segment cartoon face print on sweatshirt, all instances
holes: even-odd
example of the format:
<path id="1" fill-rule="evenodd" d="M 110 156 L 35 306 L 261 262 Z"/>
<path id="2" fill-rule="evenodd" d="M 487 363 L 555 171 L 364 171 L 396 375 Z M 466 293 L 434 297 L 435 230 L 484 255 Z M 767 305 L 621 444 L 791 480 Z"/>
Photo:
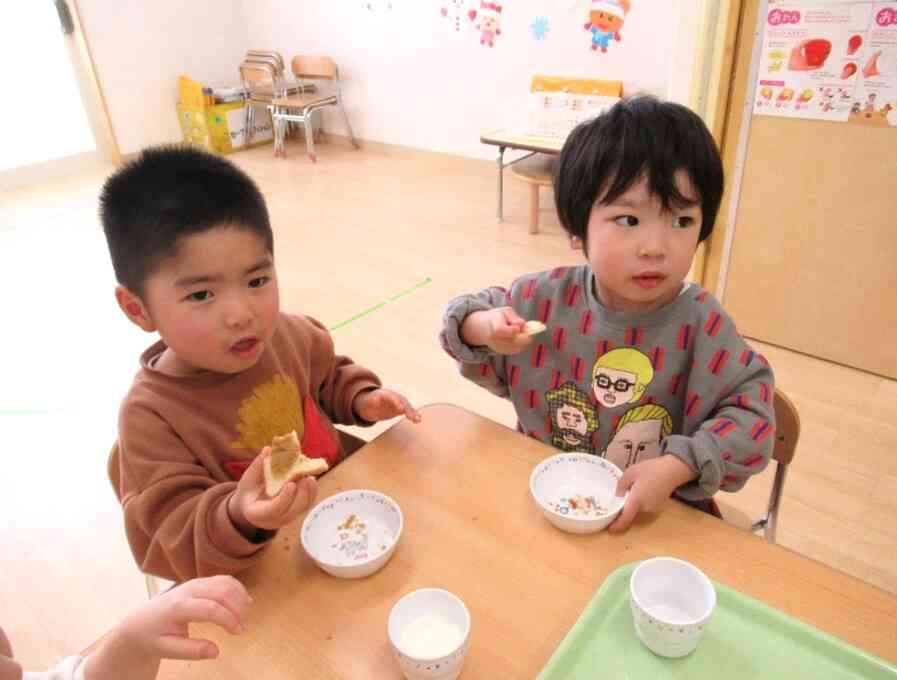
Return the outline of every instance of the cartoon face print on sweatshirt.
<path id="1" fill-rule="evenodd" d="M 224 465 L 235 479 L 239 479 L 257 454 L 266 446 L 270 445 L 274 436 L 282 436 L 292 431 L 297 432 L 302 453 L 311 458 L 324 458 L 331 466 L 335 463 L 339 450 L 338 444 L 322 418 L 315 402 L 310 395 L 301 396 L 296 382 L 291 378 L 279 374 L 255 388 L 250 396 L 243 400 L 238 410 L 236 428 L 240 435 L 231 445 L 233 449 L 250 453 L 242 457 L 226 461 Z"/>
<path id="2" fill-rule="evenodd" d="M 630 466 L 648 459 L 658 457 L 661 453 L 661 443 L 672 431 L 672 419 L 668 411 L 662 406 L 655 404 L 647 404 L 631 408 L 619 421 L 612 438 L 602 455 L 623 470 Z"/>
<path id="3" fill-rule="evenodd" d="M 614 408 L 639 401 L 654 377 L 654 370 L 650 359 L 639 350 L 631 347 L 624 347 L 611 350 L 599 357 L 592 369 L 591 383 L 594 394 L 599 404 L 605 408 Z"/>
<path id="4" fill-rule="evenodd" d="M 597 407 L 590 400 L 588 394 L 572 382 L 568 381 L 558 388 L 545 392 L 546 400 L 549 406 L 553 446 L 564 451 L 580 451 L 594 453 L 592 434 L 598 430 L 599 422 Z"/>

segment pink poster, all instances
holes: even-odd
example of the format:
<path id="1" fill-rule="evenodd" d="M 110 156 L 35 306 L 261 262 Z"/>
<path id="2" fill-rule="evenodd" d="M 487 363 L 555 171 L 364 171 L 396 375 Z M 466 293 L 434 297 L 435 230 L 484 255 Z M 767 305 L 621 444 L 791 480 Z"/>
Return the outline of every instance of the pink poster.
<path id="1" fill-rule="evenodd" d="M 875 3 L 872 8 L 870 24 L 862 45 L 856 52 L 857 84 L 848 122 L 869 125 L 897 127 L 897 1 Z"/>
<path id="2" fill-rule="evenodd" d="M 839 121 L 847 120 L 854 101 L 859 72 L 858 57 L 866 40 L 873 2 L 803 2 L 770 0 L 765 21 L 760 65 L 754 103 L 754 114 Z"/>

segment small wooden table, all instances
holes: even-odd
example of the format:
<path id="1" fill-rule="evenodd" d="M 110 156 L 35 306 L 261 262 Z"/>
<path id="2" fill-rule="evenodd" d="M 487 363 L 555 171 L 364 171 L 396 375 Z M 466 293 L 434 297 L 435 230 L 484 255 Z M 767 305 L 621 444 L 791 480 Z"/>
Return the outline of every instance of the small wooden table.
<path id="1" fill-rule="evenodd" d="M 698 565 L 707 575 L 880 657 L 897 661 L 897 597 L 672 500 L 657 517 L 640 518 L 625 534 L 570 535 L 557 530 L 543 518 L 529 495 L 528 482 L 532 467 L 555 450 L 454 405 L 426 406 L 420 426 L 402 420 L 320 480 L 319 499 L 350 488 L 370 488 L 390 495 L 402 506 L 405 530 L 393 558 L 381 571 L 363 580 L 339 580 L 317 569 L 301 548 L 297 524 L 281 530 L 261 563 L 241 576 L 255 601 L 246 634 L 235 638 L 210 625 L 193 626 L 193 634 L 213 639 L 222 650 L 218 660 L 192 663 L 165 661 L 159 680 L 318 679 L 372 680 L 401 678 L 391 653 L 386 630 L 389 610 L 402 595 L 419 587 L 442 587 L 462 597 L 472 616 L 471 645 L 461 679 L 531 680 L 544 665 L 607 575 L 626 563 L 659 555 L 675 555 Z"/>
<path id="2" fill-rule="evenodd" d="M 482 134 L 480 141 L 485 144 L 498 146 L 498 184 L 497 217 L 499 222 L 503 222 L 503 169 L 537 153 L 542 153 L 552 155 L 559 155 L 565 140 L 558 137 L 552 137 L 521 134 L 505 129 Z M 531 152 L 507 163 L 504 162 L 504 153 L 508 148 Z"/>

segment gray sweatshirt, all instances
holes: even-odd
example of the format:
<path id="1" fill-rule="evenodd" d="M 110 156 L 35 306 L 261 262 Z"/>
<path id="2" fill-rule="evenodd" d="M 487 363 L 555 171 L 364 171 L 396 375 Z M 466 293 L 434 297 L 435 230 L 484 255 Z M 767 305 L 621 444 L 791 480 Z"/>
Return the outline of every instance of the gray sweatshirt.
<path id="1" fill-rule="evenodd" d="M 677 489 L 677 495 L 692 501 L 711 497 L 720 489 L 737 492 L 750 476 L 765 469 L 773 449 L 775 420 L 773 411 L 774 377 L 768 362 L 747 344 L 717 300 L 697 285 L 688 284 L 677 298 L 659 310 L 639 315 L 608 310 L 596 299 L 591 268 L 585 265 L 526 275 L 515 281 L 510 290 L 495 286 L 453 299 L 446 308 L 440 339 L 443 349 L 458 362 L 462 375 L 514 404 L 520 432 L 566 451 L 584 451 L 606 457 L 623 469 L 640 461 L 666 453 L 674 455 L 697 472 L 697 479 Z M 547 327 L 522 353 L 509 356 L 494 353 L 488 347 L 470 347 L 460 338 L 460 328 L 468 313 L 510 305 L 522 318 L 542 321 Z"/>

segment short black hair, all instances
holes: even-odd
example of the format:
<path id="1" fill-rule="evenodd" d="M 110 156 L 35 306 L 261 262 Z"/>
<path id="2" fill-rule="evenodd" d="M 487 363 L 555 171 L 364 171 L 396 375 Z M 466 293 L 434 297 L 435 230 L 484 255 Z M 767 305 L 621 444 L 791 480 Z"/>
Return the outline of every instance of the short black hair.
<path id="1" fill-rule="evenodd" d="M 658 197 L 665 211 L 690 203 L 678 190 L 675 180 L 675 171 L 684 170 L 698 195 L 702 210 L 702 220 L 699 241 L 704 241 L 712 232 L 722 197 L 724 182 L 722 162 L 715 141 L 701 118 L 687 107 L 671 102 L 663 102 L 652 96 L 640 95 L 620 101 L 603 114 L 576 127 L 567 138 L 560 155 L 554 182 L 555 203 L 561 223 L 568 233 L 585 241 L 590 214 L 595 202 L 601 197 L 601 204 L 610 204 L 643 178 L 647 180 L 649 193 Z"/>
<path id="2" fill-rule="evenodd" d="M 264 198 L 255 183 L 241 170 L 226 159 L 187 145 L 164 145 L 146 149 L 107 179 L 100 194 L 100 216 L 118 283 L 142 296 L 145 282 L 163 260 L 175 254 L 180 239 L 215 227 L 228 225 L 254 232 L 264 239 L 268 252 L 273 253 L 273 235 Z"/>

